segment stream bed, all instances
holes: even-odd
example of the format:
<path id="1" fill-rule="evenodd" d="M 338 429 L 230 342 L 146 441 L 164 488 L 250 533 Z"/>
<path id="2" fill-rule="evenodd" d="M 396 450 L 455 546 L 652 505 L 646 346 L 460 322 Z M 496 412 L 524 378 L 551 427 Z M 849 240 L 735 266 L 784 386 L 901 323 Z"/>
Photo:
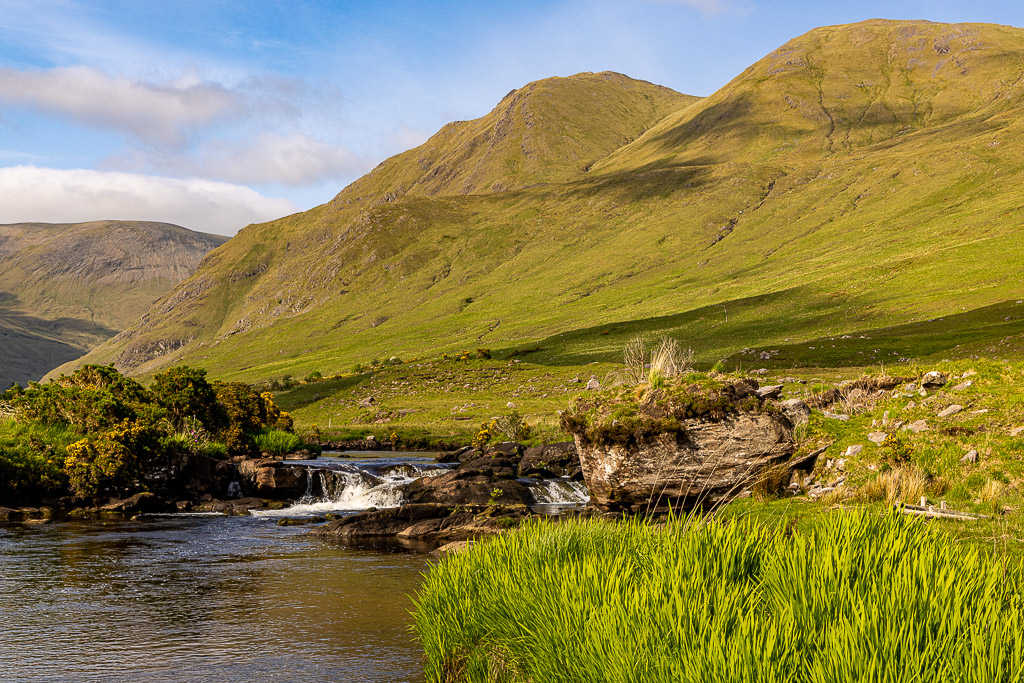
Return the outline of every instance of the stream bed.
<path id="1" fill-rule="evenodd" d="M 313 683 L 330 681 L 398 683 L 422 681 L 421 650 L 409 629 L 411 599 L 431 558 L 390 548 L 357 549 L 334 546 L 307 537 L 308 526 L 278 526 L 280 516 L 308 516 L 331 512 L 343 514 L 401 503 L 401 486 L 417 477 L 444 471 L 420 453 L 356 453 L 331 456 L 302 464 L 330 470 L 329 484 L 280 511 L 239 516 L 191 514 L 142 516 L 132 521 L 90 521 L 0 526 L 0 681 L 80 683 L 124 681 L 171 683 L 200 681 Z M 567 481 L 535 482 L 541 506 L 577 505 L 580 487 Z"/>

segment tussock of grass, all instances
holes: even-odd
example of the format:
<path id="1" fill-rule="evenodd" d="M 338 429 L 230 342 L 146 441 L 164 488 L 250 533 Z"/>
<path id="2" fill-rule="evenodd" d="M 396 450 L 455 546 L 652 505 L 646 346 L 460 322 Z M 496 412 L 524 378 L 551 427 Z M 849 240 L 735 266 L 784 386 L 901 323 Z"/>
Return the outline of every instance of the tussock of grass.
<path id="1" fill-rule="evenodd" d="M 258 451 L 278 455 L 282 455 L 294 452 L 302 448 L 304 444 L 302 439 L 297 434 L 271 429 L 267 429 L 253 436 L 253 445 Z"/>
<path id="2" fill-rule="evenodd" d="M 536 522 L 445 559 L 430 571 L 416 599 L 415 628 L 426 651 L 428 681 L 573 681 L 801 681 L 829 683 L 907 680 L 928 681 L 1017 681 L 1024 675 L 1024 579 L 1018 569 L 1005 570 L 976 548 L 953 544 L 920 521 L 893 514 L 880 517 L 861 512 L 829 514 L 811 533 L 788 535 L 783 527 L 768 527 L 745 520 L 716 523 L 673 521 L 661 528 L 635 521 L 570 520 L 559 524 Z"/>
<path id="3" fill-rule="evenodd" d="M 868 502 L 884 501 L 889 504 L 902 503 L 916 505 L 925 494 L 928 483 L 927 477 L 919 469 L 908 467 L 899 467 L 881 473 L 874 479 L 864 484 L 860 490 L 861 496 Z"/>

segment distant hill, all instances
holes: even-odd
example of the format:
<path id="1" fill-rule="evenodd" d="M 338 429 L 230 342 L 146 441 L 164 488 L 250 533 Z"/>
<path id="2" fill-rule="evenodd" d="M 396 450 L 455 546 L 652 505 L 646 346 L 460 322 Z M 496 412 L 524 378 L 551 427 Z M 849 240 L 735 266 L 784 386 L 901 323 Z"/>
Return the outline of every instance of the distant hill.
<path id="1" fill-rule="evenodd" d="M 763 58 L 703 100 L 610 72 L 549 79 L 515 90 L 482 119 L 448 125 L 422 146 L 389 159 L 323 207 L 244 230 L 130 328 L 87 356 L 142 375 L 179 361 L 198 363 L 219 375 L 253 379 L 312 371 L 338 371 L 375 357 L 423 355 L 474 347 L 539 349 L 530 358 L 555 363 L 613 359 L 631 334 L 676 335 L 710 362 L 750 347 L 803 348 L 813 355 L 836 345 L 810 342 L 850 332 L 895 329 L 912 336 L 911 325 L 942 317 L 951 329 L 929 340 L 928 354 L 980 352 L 972 344 L 1020 336 L 1024 207 L 1024 30 L 1005 26 L 875 20 L 811 30 Z M 881 350 L 868 342 L 835 362 L 869 364 L 921 354 L 924 347 L 903 348 L 905 335 Z"/>
<path id="2" fill-rule="evenodd" d="M 58 365 L 76 359 L 140 317 L 154 301 L 194 272 L 208 252 L 226 241 L 226 237 L 194 232 L 175 225 L 151 222 L 101 221 L 76 224 L 21 223 L 0 226 L 0 386 L 37 380 Z"/>

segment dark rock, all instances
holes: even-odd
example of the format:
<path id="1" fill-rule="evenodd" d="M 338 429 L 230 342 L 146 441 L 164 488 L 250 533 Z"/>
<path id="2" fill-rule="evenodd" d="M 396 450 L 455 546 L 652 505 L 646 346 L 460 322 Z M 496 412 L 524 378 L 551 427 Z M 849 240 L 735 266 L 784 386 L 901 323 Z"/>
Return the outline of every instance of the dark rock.
<path id="1" fill-rule="evenodd" d="M 928 389 L 934 389 L 939 388 L 947 384 L 948 380 L 947 375 L 938 371 L 931 371 L 924 375 L 921 380 L 921 387 Z"/>
<path id="2" fill-rule="evenodd" d="M 308 471 L 306 467 L 287 465 L 280 461 L 263 459 L 242 461 L 238 465 L 238 471 L 242 479 L 242 487 L 244 491 L 263 498 L 278 499 L 293 499 L 305 493 L 307 486 Z"/>
<path id="3" fill-rule="evenodd" d="M 531 500 L 528 488 L 514 478 L 514 470 L 510 468 L 499 468 L 490 472 L 479 469 L 460 469 L 430 477 L 423 477 L 410 483 L 405 490 L 405 502 L 412 504 L 488 505 L 488 503 L 505 504 L 526 504 Z"/>
<path id="4" fill-rule="evenodd" d="M 705 419 L 685 420 L 681 432 L 661 434 L 642 444 L 584 444 L 577 435 L 576 443 L 592 503 L 604 510 L 644 511 L 672 504 L 677 510 L 712 505 L 732 499 L 755 480 L 767 468 L 787 460 L 795 450 L 791 424 L 787 418 L 773 413 L 740 413 L 717 420 Z"/>
<path id="5" fill-rule="evenodd" d="M 352 542 L 386 538 L 392 538 L 402 541 L 430 541 L 443 543 L 469 539 L 477 536 L 497 533 L 516 525 L 530 513 L 525 505 L 471 505 L 409 504 L 398 508 L 365 512 L 331 521 L 309 533 L 313 536 L 327 540 Z"/>
<path id="6" fill-rule="evenodd" d="M 15 514 L 15 511 L 9 508 L 0 507 L 0 523 L 6 523 L 12 521 L 12 515 Z"/>
<path id="7" fill-rule="evenodd" d="M 562 442 L 532 447 L 527 449 L 518 464 L 518 477 L 538 477 L 542 478 L 565 477 L 580 479 L 582 474 L 578 453 L 574 442 Z"/>
<path id="8" fill-rule="evenodd" d="M 512 457 L 517 459 L 521 457 L 523 452 L 523 446 L 515 442 L 503 442 L 489 447 L 485 454 L 493 457 L 498 456 Z"/>
<path id="9" fill-rule="evenodd" d="M 761 399 L 778 398 L 782 393 L 783 387 L 782 383 L 777 385 L 769 385 L 762 387 L 757 390 L 757 394 Z"/>
<path id="10" fill-rule="evenodd" d="M 101 511 L 125 514 L 165 513 L 177 511 L 177 506 L 172 502 L 163 499 L 150 492 L 142 492 L 125 499 L 114 501 L 101 507 Z"/>
<path id="11" fill-rule="evenodd" d="M 470 446 L 466 446 L 454 451 L 439 453 L 435 459 L 436 462 L 444 464 L 461 462 L 463 458 L 475 453 L 475 449 Z"/>

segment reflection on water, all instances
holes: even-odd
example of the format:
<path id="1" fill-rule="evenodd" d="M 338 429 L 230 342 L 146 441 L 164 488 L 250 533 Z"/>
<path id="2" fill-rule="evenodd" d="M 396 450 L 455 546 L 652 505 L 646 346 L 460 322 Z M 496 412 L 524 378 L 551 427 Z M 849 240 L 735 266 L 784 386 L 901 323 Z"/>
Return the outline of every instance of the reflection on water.
<path id="1" fill-rule="evenodd" d="M 271 521 L 248 517 L 150 517 L 134 522 L 92 522 L 0 527 L 0 681 L 86 681 L 285 681 L 297 683 L 319 681 L 421 681 L 420 651 L 408 630 L 410 599 L 428 562 L 422 556 L 342 549 L 306 539 L 305 528 L 279 527 Z"/>

